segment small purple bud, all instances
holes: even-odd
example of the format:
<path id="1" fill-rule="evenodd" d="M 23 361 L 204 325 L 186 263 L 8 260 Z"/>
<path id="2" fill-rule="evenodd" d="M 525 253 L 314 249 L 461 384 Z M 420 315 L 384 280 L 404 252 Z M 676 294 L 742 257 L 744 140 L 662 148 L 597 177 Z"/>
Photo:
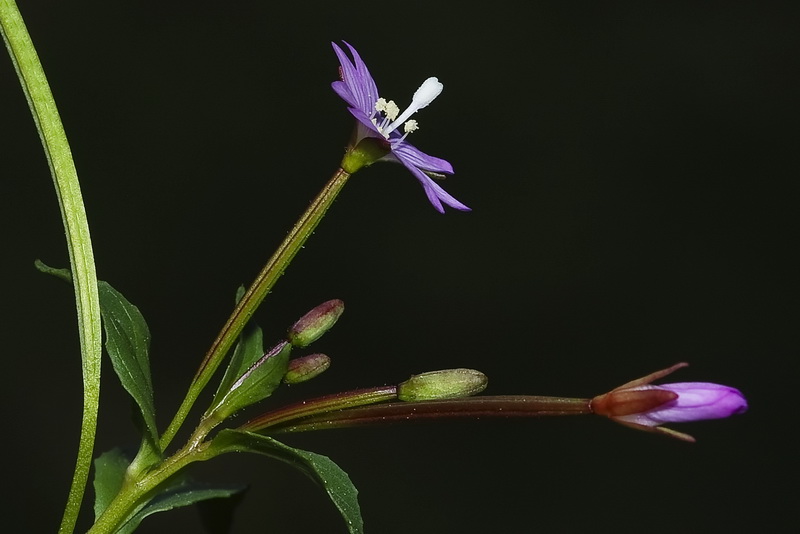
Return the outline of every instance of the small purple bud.
<path id="1" fill-rule="evenodd" d="M 294 359 L 289 361 L 287 371 L 284 377 L 284 381 L 288 384 L 295 384 L 307 381 L 319 375 L 329 368 L 331 362 L 329 357 L 325 354 L 317 353 Z"/>
<path id="2" fill-rule="evenodd" d="M 296 322 L 289 330 L 287 337 L 291 344 L 295 347 L 303 348 L 309 345 L 318 339 L 334 325 L 344 310 L 344 304 L 341 300 L 335 299 L 321 304 L 310 311 Z"/>

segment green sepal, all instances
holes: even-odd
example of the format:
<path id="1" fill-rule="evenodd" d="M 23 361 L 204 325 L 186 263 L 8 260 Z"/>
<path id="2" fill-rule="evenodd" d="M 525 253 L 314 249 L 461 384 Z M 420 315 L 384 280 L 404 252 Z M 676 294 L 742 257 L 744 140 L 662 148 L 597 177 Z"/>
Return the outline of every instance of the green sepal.
<path id="1" fill-rule="evenodd" d="M 387 140 L 370 137 L 365 137 L 359 141 L 357 145 L 349 149 L 346 153 L 341 164 L 341 168 L 348 173 L 352 174 L 364 167 L 368 166 L 386 156 L 391 152 L 391 146 Z"/>
<path id="2" fill-rule="evenodd" d="M 357 497 L 358 491 L 345 471 L 326 456 L 288 446 L 268 436 L 232 429 L 226 429 L 219 432 L 212 441 L 208 450 L 209 454 L 216 455 L 231 452 L 248 452 L 267 456 L 289 464 L 297 468 L 322 486 L 325 490 L 345 521 L 350 534 L 363 534 L 363 521 Z"/>

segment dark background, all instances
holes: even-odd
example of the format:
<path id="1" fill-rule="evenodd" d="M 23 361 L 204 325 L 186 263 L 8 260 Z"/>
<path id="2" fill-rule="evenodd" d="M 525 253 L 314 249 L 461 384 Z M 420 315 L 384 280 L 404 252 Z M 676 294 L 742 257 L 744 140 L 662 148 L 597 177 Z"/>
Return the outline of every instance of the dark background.
<path id="1" fill-rule="evenodd" d="M 748 415 L 676 427 L 699 439 L 692 445 L 630 430 L 599 418 L 464 422 L 333 431 L 287 437 L 287 443 L 329 455 L 349 472 L 359 490 L 368 533 L 589 532 L 792 532 L 787 519 L 796 502 L 794 440 L 798 348 L 797 266 L 790 253 L 797 247 L 797 99 L 798 13 L 764 3 L 483 3 L 471 8 L 462 3 L 86 2 L 44 1 L 20 5 L 54 91 L 79 170 L 100 277 L 112 283 L 142 310 L 152 329 L 152 365 L 161 427 L 170 420 L 200 359 L 229 313 L 236 286 L 249 281 L 338 164 L 353 121 L 330 87 L 338 66 L 329 41 L 347 39 L 361 52 L 384 96 L 404 105 L 422 80 L 434 74 L 446 85 L 442 97 L 418 116 L 417 147 L 452 162 L 457 172 L 442 185 L 475 211 L 435 213 L 415 180 L 399 165 L 379 164 L 356 175 L 256 316 L 269 339 L 277 339 L 294 319 L 324 299 L 342 298 L 348 309 L 336 328 L 313 347 L 333 356 L 333 368 L 311 383 L 277 392 L 271 405 L 346 389 L 397 382 L 422 371 L 452 367 L 476 367 L 491 377 L 488 392 L 591 396 L 678 361 L 691 362 L 673 381 L 713 381 L 740 387 L 752 404 Z M 37 135 L 9 60 L 0 62 L 0 124 L 4 298 L 2 303 L 5 525 L 23 524 L 25 532 L 55 532 L 73 469 L 82 400 L 73 297 L 66 286 L 33 270 L 35 257 L 60 267 L 68 262 L 58 207 Z M 250 481 L 251 487 L 235 517 L 233 533 L 345 532 L 332 504 L 299 472 L 260 457 L 234 456 L 197 467 L 193 475 L 209 481 Z M 105 364 L 97 451 L 136 443 L 126 396 Z M 141 532 L 200 532 L 199 516 L 190 508 L 148 518 Z"/>

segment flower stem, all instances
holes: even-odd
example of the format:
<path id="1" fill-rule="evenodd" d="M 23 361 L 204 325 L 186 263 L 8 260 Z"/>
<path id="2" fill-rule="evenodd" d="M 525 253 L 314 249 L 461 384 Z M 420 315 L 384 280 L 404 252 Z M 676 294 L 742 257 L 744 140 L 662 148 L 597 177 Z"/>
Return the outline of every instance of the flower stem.
<path id="1" fill-rule="evenodd" d="M 205 356 L 191 383 L 187 394 L 172 421 L 162 436 L 160 445 L 163 450 L 167 447 L 186 418 L 195 401 L 214 373 L 250 318 L 321 220 L 351 175 L 340 168 L 334 174 L 303 214 L 269 260 L 235 308 Z"/>
<path id="2" fill-rule="evenodd" d="M 18 75 L 41 139 L 56 189 L 66 235 L 76 298 L 84 390 L 84 400 L 81 430 L 76 466 L 59 532 L 65 534 L 74 531 L 92 459 L 99 401 L 101 349 L 101 324 L 96 275 L 89 229 L 79 183 L 67 138 L 42 66 L 18 8 L 14 0 L 0 0 L 0 30 Z"/>
<path id="3" fill-rule="evenodd" d="M 590 399 L 519 395 L 521 396 L 484 396 L 420 402 L 399 402 L 347 409 L 339 411 L 326 413 L 274 426 L 269 429 L 270 434 L 299 432 L 410 421 L 462 418 L 499 418 L 580 415 L 591 414 Z"/>
<path id="4" fill-rule="evenodd" d="M 257 432 L 271 426 L 312 416 L 334 412 L 397 399 L 397 386 L 383 386 L 372 388 L 362 389 L 329 395 L 296 403 L 261 415 L 254 418 L 242 425 L 237 430 L 252 432 Z"/>

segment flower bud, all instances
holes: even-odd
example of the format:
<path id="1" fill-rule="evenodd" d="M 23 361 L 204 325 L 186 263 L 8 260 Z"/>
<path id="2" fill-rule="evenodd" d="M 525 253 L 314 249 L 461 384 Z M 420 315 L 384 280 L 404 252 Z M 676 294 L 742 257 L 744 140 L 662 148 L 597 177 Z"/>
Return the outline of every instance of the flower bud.
<path id="1" fill-rule="evenodd" d="M 300 319 L 290 328 L 287 336 L 290 343 L 295 347 L 303 348 L 309 345 L 318 339 L 334 325 L 344 310 L 344 304 L 341 300 L 335 299 L 321 304 L 310 311 Z"/>
<path id="2" fill-rule="evenodd" d="M 284 382 L 288 384 L 295 384 L 307 381 L 319 375 L 329 368 L 330 364 L 330 359 L 326 354 L 317 353 L 294 359 L 289 361 L 287 371 L 284 377 Z"/>
<path id="3" fill-rule="evenodd" d="M 622 420 L 648 426 L 657 426 L 664 423 L 683 422 L 712 419 L 725 418 L 745 412 L 748 406 L 743 394 L 736 388 L 712 383 L 696 382 L 667 384 L 655 386 L 644 386 L 636 393 L 649 394 L 656 393 L 674 395 L 674 399 L 652 409 L 617 417 Z"/>
<path id="4" fill-rule="evenodd" d="M 723 418 L 746 412 L 748 407 L 746 399 L 738 389 L 714 383 L 696 382 L 650 385 L 651 381 L 662 377 L 687 364 L 678 364 L 672 367 L 633 381 L 617 388 L 608 393 L 595 397 L 591 402 L 592 411 L 597 414 L 606 416 L 617 422 L 639 429 L 665 433 L 686 441 L 695 441 L 691 436 L 661 427 L 662 423 L 684 422 Z"/>
<path id="5" fill-rule="evenodd" d="M 402 401 L 422 401 L 454 398 L 470 396 L 478 393 L 484 390 L 488 383 L 488 378 L 482 373 L 476 370 L 461 368 L 428 372 L 413 376 L 406 381 L 398 385 L 397 390 L 398 399 Z"/>

